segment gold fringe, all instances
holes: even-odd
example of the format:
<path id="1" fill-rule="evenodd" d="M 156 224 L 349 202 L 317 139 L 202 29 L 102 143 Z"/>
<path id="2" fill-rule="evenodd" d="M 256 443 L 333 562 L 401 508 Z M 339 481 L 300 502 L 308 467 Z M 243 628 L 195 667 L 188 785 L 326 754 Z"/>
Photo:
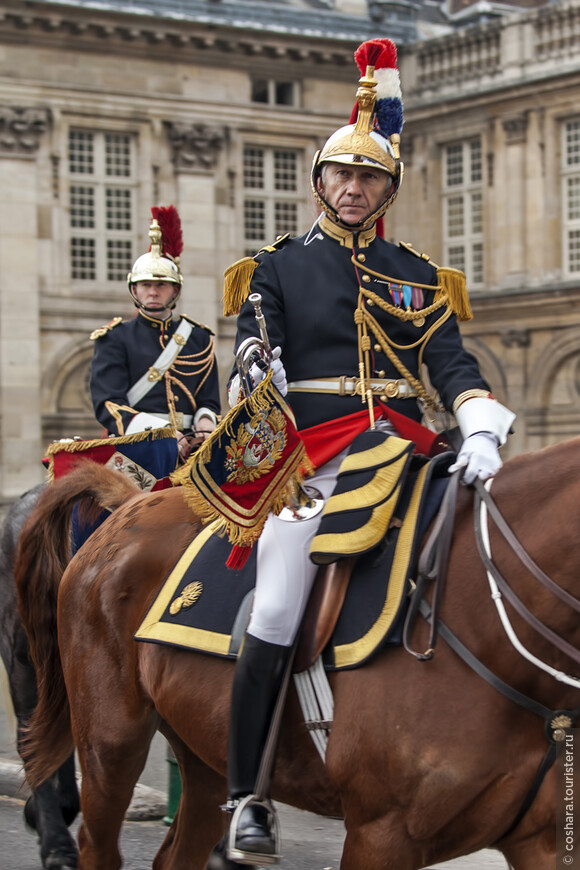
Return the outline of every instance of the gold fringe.
<path id="1" fill-rule="evenodd" d="M 269 513 L 279 514 L 291 501 L 297 485 L 301 485 L 306 479 L 314 473 L 314 467 L 304 449 L 296 451 L 289 461 L 295 465 L 294 470 L 288 470 L 289 477 L 284 486 L 272 501 L 265 500 L 263 508 L 245 525 L 226 517 L 215 508 L 195 485 L 194 479 L 197 475 L 196 468 L 209 462 L 215 445 L 220 445 L 222 438 L 234 438 L 240 413 L 246 412 L 251 416 L 261 410 L 269 410 L 271 402 L 268 392 L 271 386 L 272 373 L 270 369 L 256 389 L 240 403 L 231 409 L 216 428 L 188 462 L 170 475 L 170 481 L 175 486 L 182 486 L 186 502 L 203 523 L 218 521 L 216 532 L 221 535 L 227 535 L 230 543 L 242 546 L 251 546 L 258 540 Z"/>
<path id="2" fill-rule="evenodd" d="M 215 533 L 223 537 L 227 536 L 229 543 L 240 546 L 254 546 L 261 534 L 266 520 L 270 513 L 277 515 L 290 503 L 295 492 L 295 486 L 303 484 L 307 477 L 313 473 L 314 469 L 309 460 L 305 461 L 305 457 L 300 457 L 299 466 L 282 491 L 277 495 L 276 499 L 257 515 L 251 527 L 240 526 L 234 521 L 226 518 L 215 509 L 194 486 L 183 486 L 183 494 L 187 504 L 204 525 L 216 522 Z"/>
<path id="3" fill-rule="evenodd" d="M 470 304 L 466 284 L 465 274 L 459 270 L 449 267 L 438 267 L 437 272 L 438 283 L 440 288 L 435 295 L 435 300 L 441 297 L 442 292 L 446 295 L 448 305 L 456 315 L 459 321 L 468 321 L 473 319 L 473 315 Z"/>
<path id="4" fill-rule="evenodd" d="M 79 453 L 104 445 L 112 446 L 131 444 L 146 440 L 156 440 L 170 437 L 175 438 L 175 428 L 168 426 L 137 433 L 115 437 L 110 437 L 103 439 L 59 441 L 53 442 L 48 446 L 45 456 L 49 458 L 48 477 L 49 483 L 54 481 L 54 456 L 60 452 Z"/>
<path id="5" fill-rule="evenodd" d="M 244 257 L 228 267 L 224 274 L 224 286 L 223 309 L 224 316 L 229 316 L 234 314 L 238 314 L 250 291 L 250 284 L 254 271 L 258 264 L 254 258 L 250 257 Z"/>

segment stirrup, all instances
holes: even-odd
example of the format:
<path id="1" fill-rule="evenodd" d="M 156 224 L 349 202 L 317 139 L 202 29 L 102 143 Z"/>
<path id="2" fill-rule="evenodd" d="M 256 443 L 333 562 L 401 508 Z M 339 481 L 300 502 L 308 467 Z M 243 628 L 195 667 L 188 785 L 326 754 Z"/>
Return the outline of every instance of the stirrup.
<path id="1" fill-rule="evenodd" d="M 229 859 L 241 864 L 258 865 L 273 865 L 280 862 L 280 831 L 278 817 L 272 802 L 268 799 L 259 798 L 253 794 L 239 800 L 232 816 L 228 833 L 226 854 Z M 255 804 L 265 807 L 272 818 L 272 833 L 274 838 L 275 852 L 267 854 L 263 853 L 244 851 L 236 847 L 236 838 L 238 822 L 241 814 L 246 807 Z"/>

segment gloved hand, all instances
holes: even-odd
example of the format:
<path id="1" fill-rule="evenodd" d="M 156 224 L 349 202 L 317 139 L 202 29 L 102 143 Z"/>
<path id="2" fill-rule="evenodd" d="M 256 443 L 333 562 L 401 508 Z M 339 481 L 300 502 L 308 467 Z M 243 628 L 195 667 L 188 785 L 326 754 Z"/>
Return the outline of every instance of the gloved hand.
<path id="1" fill-rule="evenodd" d="M 463 468 L 462 481 L 467 484 L 472 484 L 477 477 L 483 481 L 494 476 L 503 464 L 498 451 L 499 444 L 498 438 L 490 432 L 478 432 L 467 437 L 464 441 L 457 456 L 455 463 L 449 467 L 449 473 Z"/>
<path id="2" fill-rule="evenodd" d="M 272 383 L 284 397 L 287 393 L 287 381 L 285 369 L 280 358 L 282 349 L 278 346 L 272 350 L 270 366 L 272 370 Z M 265 376 L 265 371 L 259 364 L 255 363 L 250 367 L 249 373 L 252 380 L 254 389 Z"/>

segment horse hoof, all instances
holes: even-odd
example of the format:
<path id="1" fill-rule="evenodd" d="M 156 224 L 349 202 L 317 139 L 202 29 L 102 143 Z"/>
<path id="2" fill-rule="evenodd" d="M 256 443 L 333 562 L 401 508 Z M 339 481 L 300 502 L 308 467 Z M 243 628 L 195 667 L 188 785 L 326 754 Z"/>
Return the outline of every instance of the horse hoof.
<path id="1" fill-rule="evenodd" d="M 43 863 L 44 870 L 77 870 L 77 862 L 76 858 L 72 859 L 68 857 L 66 858 L 56 855 L 50 855 Z"/>
<path id="2" fill-rule="evenodd" d="M 64 855 L 58 852 L 52 851 L 43 860 L 43 864 L 44 870 L 77 870 L 78 863 L 76 854 L 70 854 Z"/>

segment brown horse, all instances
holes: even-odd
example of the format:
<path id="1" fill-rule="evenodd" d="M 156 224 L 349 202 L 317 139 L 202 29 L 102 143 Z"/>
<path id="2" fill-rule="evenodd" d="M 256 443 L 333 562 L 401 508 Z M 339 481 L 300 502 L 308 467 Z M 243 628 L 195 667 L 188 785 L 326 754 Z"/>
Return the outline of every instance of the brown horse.
<path id="1" fill-rule="evenodd" d="M 233 662 L 161 645 L 134 642 L 133 634 L 179 555 L 201 528 L 179 489 L 138 495 L 119 508 L 71 561 L 59 586 L 64 530 L 72 502 L 99 487 L 75 473 L 54 485 L 40 501 L 22 537 L 17 575 L 21 610 L 38 672 L 40 698 L 29 736 L 29 779 L 41 781 L 77 747 L 82 773 L 79 870 L 114 870 L 122 865 L 117 843 L 122 822 L 156 728 L 167 737 L 179 762 L 183 799 L 153 866 L 157 870 L 202 870 L 227 823 L 220 806 L 226 797 L 226 743 Z M 399 647 L 381 651 L 362 668 L 329 674 L 336 709 L 324 765 L 306 731 L 295 692 L 288 698 L 274 770 L 273 799 L 320 814 L 345 818 L 346 833 L 341 870 L 413 870 L 490 847 L 499 850 L 516 870 L 553 870 L 556 851 L 557 768 L 552 766 L 541 781 L 530 807 L 519 817 L 549 746 L 541 717 L 504 696 L 470 668 L 441 638 L 431 661 L 421 662 Z M 532 557 L 564 591 L 579 592 L 580 438 L 508 461 L 495 480 L 491 491 L 505 517 Z M 580 705 L 580 688 L 556 680 L 526 660 L 507 639 L 493 603 L 473 530 L 473 490 L 461 486 L 441 618 L 470 651 L 501 680 L 553 711 Z M 580 639 L 578 613 L 539 583 L 514 554 L 492 523 L 489 531 L 494 560 L 532 614 L 577 649 Z M 576 677 L 579 666 L 507 606 L 515 631 L 536 657 Z M 410 639 L 417 650 L 427 646 L 428 625 L 420 618 Z"/>

